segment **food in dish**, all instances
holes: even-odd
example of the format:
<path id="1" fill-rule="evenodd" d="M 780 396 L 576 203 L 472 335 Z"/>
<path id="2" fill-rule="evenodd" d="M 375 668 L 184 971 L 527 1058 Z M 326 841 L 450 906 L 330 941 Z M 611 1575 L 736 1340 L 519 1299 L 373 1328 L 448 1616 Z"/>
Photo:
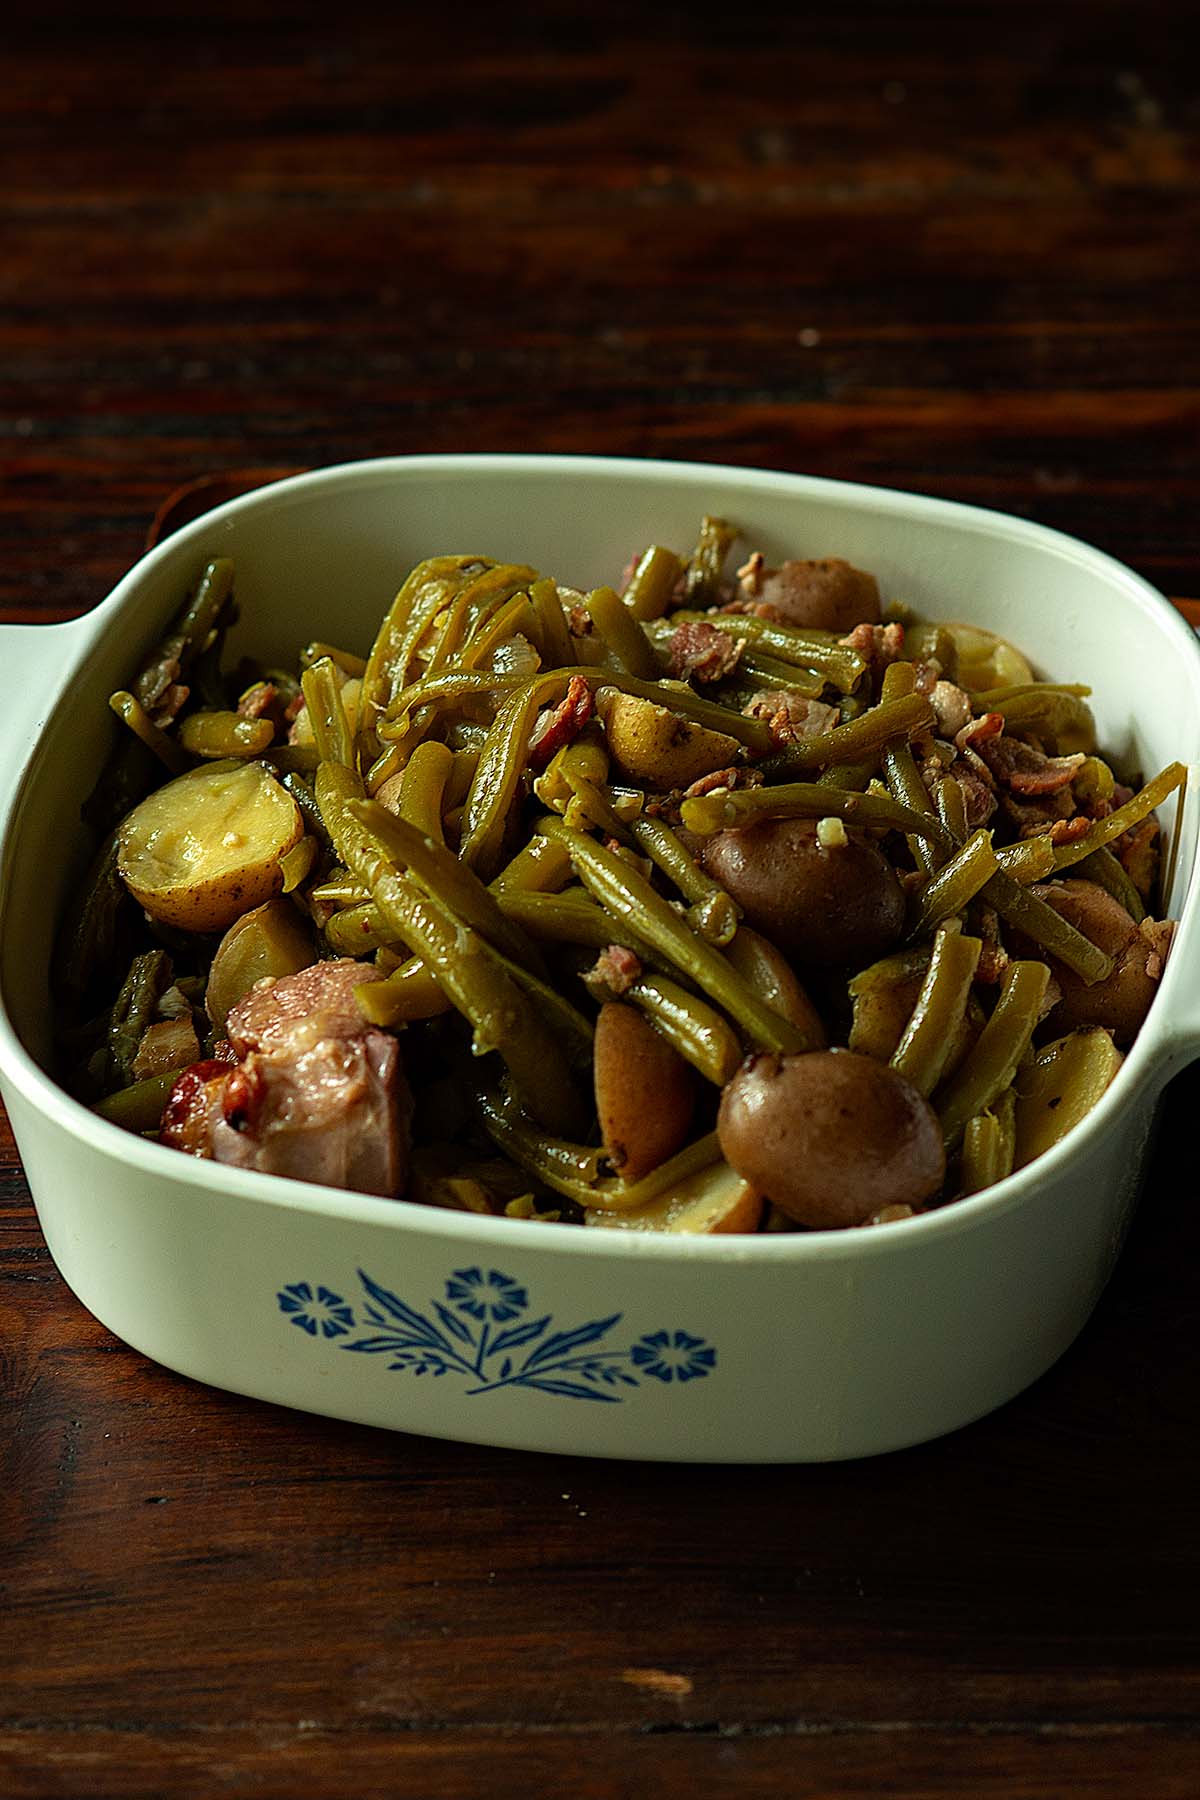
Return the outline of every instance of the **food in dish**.
<path id="1" fill-rule="evenodd" d="M 707 518 L 691 556 L 652 546 L 614 588 L 578 592 L 524 567 L 464 554 L 431 558 L 411 571 L 366 657 L 313 643 L 295 671 L 222 666 L 234 595 L 230 564 L 209 564 L 171 632 L 112 705 L 131 730 L 87 808 L 107 837 L 63 941 L 59 988 L 73 1015 L 63 1046 L 73 1087 L 109 1118 L 220 1162 L 471 1211 L 658 1232 L 828 1229 L 894 1222 L 980 1190 L 1045 1150 L 1102 1095 L 1152 1000 L 1171 932 L 1155 913 L 1160 863 L 1156 810 L 1184 778 L 1175 763 L 1138 790 L 1098 754 L 1084 688 L 1036 680 L 1017 648 L 976 627 L 930 623 L 882 603 L 874 577 L 833 556 L 769 566 L 754 552 L 727 574 L 734 531 Z"/>

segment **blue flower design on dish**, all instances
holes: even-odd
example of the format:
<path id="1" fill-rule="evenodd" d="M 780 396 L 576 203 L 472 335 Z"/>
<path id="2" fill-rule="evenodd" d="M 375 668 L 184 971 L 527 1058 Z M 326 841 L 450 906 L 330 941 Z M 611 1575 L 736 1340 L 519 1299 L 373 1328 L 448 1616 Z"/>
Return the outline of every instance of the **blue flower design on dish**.
<path id="1" fill-rule="evenodd" d="M 706 1376 L 715 1364 L 716 1352 L 702 1340 L 681 1330 L 671 1332 L 661 1330 L 644 1336 L 630 1350 L 631 1361 L 649 1375 L 667 1384 L 677 1379 L 681 1383 Z"/>
<path id="2" fill-rule="evenodd" d="M 642 1335 L 626 1348 L 604 1343 L 624 1316 L 618 1312 L 562 1330 L 553 1329 L 552 1316 L 522 1317 L 529 1309 L 528 1289 L 506 1273 L 473 1267 L 453 1271 L 444 1284 L 445 1301 L 431 1300 L 422 1312 L 359 1269 L 366 1300 L 360 1302 L 361 1335 L 338 1345 L 341 1350 L 386 1357 L 388 1371 L 439 1377 L 450 1373 L 469 1383 L 464 1391 L 471 1397 L 510 1388 L 530 1389 L 564 1398 L 615 1404 L 650 1377 L 665 1386 L 705 1378 L 717 1369 L 717 1350 L 702 1338 L 680 1329 L 663 1328 Z M 278 1308 L 311 1337 L 348 1337 L 355 1320 L 353 1308 L 329 1288 L 300 1280 L 279 1290 Z"/>
<path id="3" fill-rule="evenodd" d="M 485 1276 L 477 1266 L 458 1271 L 446 1282 L 446 1299 L 477 1320 L 504 1323 L 519 1316 L 528 1306 L 528 1292 L 509 1277 L 491 1269 Z"/>
<path id="4" fill-rule="evenodd" d="M 354 1324 L 353 1310 L 340 1295 L 322 1285 L 315 1289 L 304 1281 L 285 1286 L 277 1295 L 279 1309 L 290 1317 L 290 1321 L 312 1337 L 321 1335 L 329 1339 L 347 1334 Z"/>

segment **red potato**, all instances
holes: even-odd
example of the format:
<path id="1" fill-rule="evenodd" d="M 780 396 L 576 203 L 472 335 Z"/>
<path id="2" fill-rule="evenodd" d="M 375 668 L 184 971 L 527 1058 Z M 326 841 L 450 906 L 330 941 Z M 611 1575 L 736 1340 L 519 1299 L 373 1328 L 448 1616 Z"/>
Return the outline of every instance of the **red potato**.
<path id="1" fill-rule="evenodd" d="M 905 922 L 905 900 L 896 872 L 880 848 L 859 829 L 846 829 L 841 843 L 821 844 L 817 821 L 785 817 L 718 832 L 704 844 L 703 865 L 742 908 L 747 922 L 800 963 L 821 965 L 870 962 L 897 943 Z"/>
<path id="2" fill-rule="evenodd" d="M 632 1006 L 617 1001 L 602 1005 L 596 1024 L 593 1053 L 596 1106 L 605 1150 L 617 1174 L 632 1183 L 674 1154 L 686 1140 L 695 1103 L 694 1083 L 690 1068 L 654 1026 Z"/>
<path id="3" fill-rule="evenodd" d="M 1093 1025 L 1110 1029 L 1115 1043 L 1123 1048 L 1132 1042 L 1154 998 L 1171 931 L 1170 922 L 1145 920 L 1140 927 L 1115 898 L 1095 883 L 1076 877 L 1036 885 L 1032 890 L 1081 933 L 1114 959 L 1114 971 L 1103 981 L 1087 986 L 1077 974 L 1050 958 L 1062 997 L 1049 1016 L 1056 1036 Z"/>
<path id="4" fill-rule="evenodd" d="M 945 1153 L 938 1118 L 918 1090 L 886 1065 L 843 1049 L 790 1056 L 764 1053 L 750 1056 L 723 1091 L 717 1125 L 722 1151 L 731 1167 L 789 1218 L 812 1229 L 835 1229 L 862 1225 L 885 1208 L 921 1205 L 937 1194 L 945 1177 Z"/>
<path id="5" fill-rule="evenodd" d="M 740 592 L 740 598 L 762 601 L 772 606 L 785 622 L 799 628 L 848 633 L 859 623 L 878 623 L 881 615 L 879 587 L 874 577 L 838 557 L 812 560 L 788 560 L 775 570 L 765 572 L 756 591 L 751 592 L 747 583 Z"/>

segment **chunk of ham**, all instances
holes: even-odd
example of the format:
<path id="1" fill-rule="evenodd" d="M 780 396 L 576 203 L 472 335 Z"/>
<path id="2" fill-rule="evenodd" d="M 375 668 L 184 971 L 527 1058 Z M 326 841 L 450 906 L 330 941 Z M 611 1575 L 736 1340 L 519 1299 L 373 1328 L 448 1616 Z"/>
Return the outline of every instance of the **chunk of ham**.
<path id="1" fill-rule="evenodd" d="M 202 1063 L 179 1079 L 164 1116 L 161 1141 L 222 1163 L 392 1198 L 402 1193 L 406 1181 L 411 1100 L 395 1037 L 366 1025 L 354 1000 L 354 988 L 378 978 L 378 972 L 347 958 L 317 964 L 296 974 L 257 983 L 230 1011 L 227 1027 L 235 1067 Z"/>

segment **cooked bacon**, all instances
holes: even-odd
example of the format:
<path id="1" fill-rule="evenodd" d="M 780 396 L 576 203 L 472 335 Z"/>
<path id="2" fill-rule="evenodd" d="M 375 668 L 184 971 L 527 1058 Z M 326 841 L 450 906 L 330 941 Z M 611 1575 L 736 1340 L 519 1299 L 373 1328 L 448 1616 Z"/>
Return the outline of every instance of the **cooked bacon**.
<path id="1" fill-rule="evenodd" d="M 758 693 L 742 710 L 745 716 L 761 720 L 767 724 L 777 746 L 793 743 L 832 728 L 839 720 L 838 708 L 783 690 L 769 690 Z"/>
<path id="2" fill-rule="evenodd" d="M 131 1074 L 139 1080 L 167 1073 L 193 1063 L 200 1056 L 200 1047 L 189 1010 L 186 1016 L 165 1019 L 151 1024 L 144 1031 L 131 1066 Z"/>
<path id="3" fill-rule="evenodd" d="M 615 998 L 623 996 L 641 977 L 643 970 L 641 960 L 625 946 L 610 944 L 600 952 L 594 965 L 587 975 L 588 982 L 600 985 Z"/>
<path id="4" fill-rule="evenodd" d="M 271 681 L 261 680 L 248 687 L 238 699 L 236 710 L 239 716 L 253 720 L 267 715 L 277 724 L 283 721 L 283 710 L 277 688 Z"/>
<path id="5" fill-rule="evenodd" d="M 936 679 L 928 694 L 937 718 L 939 732 L 947 739 L 953 740 L 959 732 L 970 724 L 972 713 L 970 696 L 958 685 L 944 679 Z M 935 665 L 921 665 L 922 670 Z"/>
<path id="6" fill-rule="evenodd" d="M 594 697 L 588 681 L 583 676 L 571 676 L 565 696 L 555 707 L 544 709 L 535 725 L 529 744 L 529 760 L 535 768 L 544 769 L 559 749 L 579 735 L 594 714 Z"/>
<path id="7" fill-rule="evenodd" d="M 765 560 L 762 551 L 754 551 L 743 565 L 736 571 L 739 593 L 749 597 L 757 596 L 762 584 L 764 574 Z"/>
<path id="8" fill-rule="evenodd" d="M 1125 832 L 1113 842 L 1112 848 L 1142 899 L 1148 900 L 1157 878 L 1159 862 L 1159 827 L 1156 819 L 1151 816 Z"/>
<path id="9" fill-rule="evenodd" d="M 745 646 L 745 640 L 733 638 L 710 625 L 700 621 L 683 623 L 676 628 L 669 642 L 670 667 L 672 674 L 679 678 L 704 684 L 716 682 L 728 676 L 737 665 Z"/>
<path id="10" fill-rule="evenodd" d="M 210 1123 L 220 1104 L 222 1092 L 236 1057 L 227 1042 L 217 1045 L 214 1057 L 196 1062 L 183 1070 L 173 1085 L 160 1120 L 159 1139 L 163 1144 L 202 1159 L 212 1159 Z"/>
<path id="11" fill-rule="evenodd" d="M 1055 845 L 1071 844 L 1086 835 L 1091 823 L 1087 815 L 1078 814 L 1072 817 L 1054 819 L 1048 822 L 1040 818 L 1028 819 L 1021 825 L 1019 836 L 1024 839 L 1044 835 Z M 1021 808 L 1021 812 L 1031 812 L 1033 808 Z M 1011 812 L 1016 809 L 1011 805 L 1006 809 Z"/>
<path id="12" fill-rule="evenodd" d="M 1019 739 L 1000 734 L 983 740 L 978 752 L 987 763 L 997 781 L 1021 798 L 1043 798 L 1068 788 L 1086 759 L 1083 753 L 1054 757 Z"/>
<path id="13" fill-rule="evenodd" d="M 696 798 L 712 792 L 719 788 L 725 789 L 748 788 L 762 785 L 763 777 L 761 771 L 745 766 L 736 766 L 709 773 L 698 778 L 683 793 L 683 798 Z"/>

